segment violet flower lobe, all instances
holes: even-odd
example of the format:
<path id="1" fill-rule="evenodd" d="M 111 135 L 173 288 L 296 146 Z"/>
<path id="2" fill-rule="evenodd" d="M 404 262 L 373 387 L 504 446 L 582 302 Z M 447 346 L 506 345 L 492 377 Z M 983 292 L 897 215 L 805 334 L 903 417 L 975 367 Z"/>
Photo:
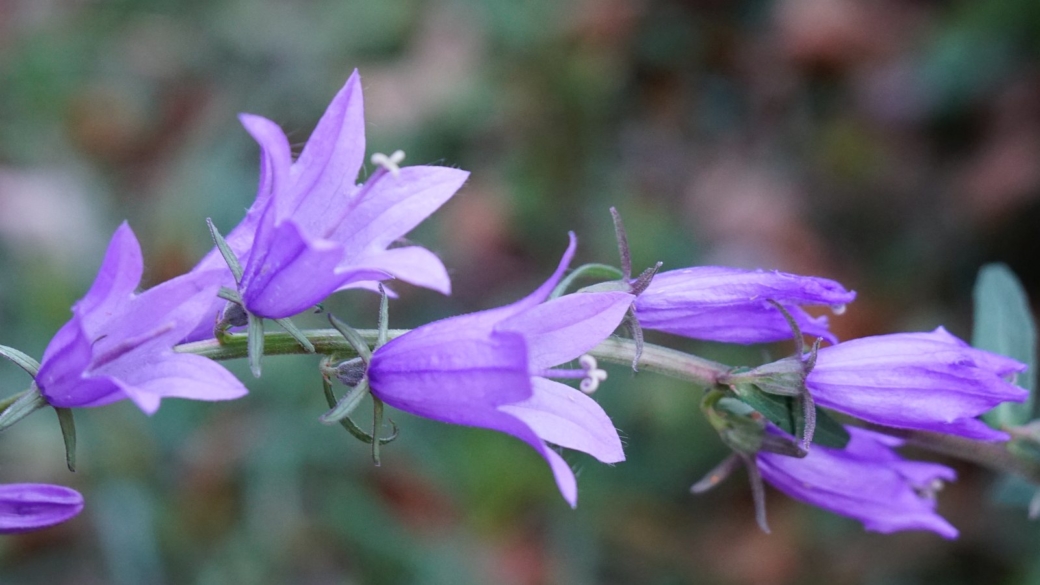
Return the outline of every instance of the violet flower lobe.
<path id="1" fill-rule="evenodd" d="M 0 484 L 0 534 L 8 534 L 25 532 L 49 527 L 67 521 L 80 513 L 84 505 L 83 495 L 72 489 L 62 486 L 47 484 L 20 483 L 18 484 Z"/>
<path id="2" fill-rule="evenodd" d="M 855 299 L 855 292 L 848 291 L 837 282 L 823 278 L 794 275 L 777 271 L 749 270 L 725 267 L 702 266 L 664 272 L 656 275 L 647 289 L 639 295 L 635 305 L 635 312 L 642 327 L 703 340 L 748 344 L 778 341 L 791 338 L 793 333 L 783 314 L 768 301 L 774 301 L 783 306 L 797 322 L 803 333 L 825 338 L 833 343 L 837 339 L 827 330 L 827 317 L 814 318 L 802 309 L 802 305 L 828 305 L 838 312 Z"/>
<path id="3" fill-rule="evenodd" d="M 418 328 L 386 343 L 374 352 L 367 372 L 372 394 L 393 407 L 423 417 L 455 424 L 486 428 L 513 435 L 529 444 L 548 462 L 564 499 L 573 507 L 577 503 L 576 477 L 562 457 L 545 442 L 585 452 L 607 464 L 624 460 L 621 444 L 613 424 L 597 403 L 582 392 L 548 378 L 585 378 L 587 391 L 606 375 L 588 358 L 582 358 L 584 371 L 552 368 L 579 357 L 610 335 L 623 319 L 634 298 L 626 292 L 576 293 L 545 302 L 573 256 L 576 243 L 572 233 L 570 244 L 553 276 L 530 295 L 508 306 L 442 320 Z"/>
<path id="4" fill-rule="evenodd" d="M 451 283 L 442 262 L 430 251 L 418 246 L 390 247 L 453 196 L 469 175 L 465 170 L 433 166 L 398 167 L 404 153 L 372 156 L 378 168 L 362 185 L 355 184 L 365 153 L 364 120 L 360 78 L 356 70 L 332 101 L 297 160 L 293 161 L 287 137 L 275 123 L 259 116 L 244 114 L 239 119 L 263 150 L 258 198 L 240 225 L 227 236 L 228 246 L 242 262 L 243 272 L 237 286 L 247 310 L 257 316 L 274 319 L 288 318 L 313 306 L 333 292 L 347 288 L 370 286 L 376 281 L 393 278 L 448 294 Z M 202 273 L 218 270 L 216 277 L 224 287 L 236 287 L 220 256 L 214 250 L 194 270 Z"/>
<path id="5" fill-rule="evenodd" d="M 901 440 L 864 429 L 848 427 L 851 438 L 844 450 L 814 446 L 805 458 L 798 458 L 762 451 L 756 455 L 758 469 L 765 480 L 790 497 L 862 522 L 867 530 L 885 533 L 907 530 L 929 530 L 947 538 L 955 538 L 959 532 L 935 511 L 934 494 L 943 482 L 955 479 L 955 471 L 940 464 L 904 460 L 891 449 L 902 444 Z"/>
<path id="6" fill-rule="evenodd" d="M 960 435 L 967 438 L 991 441 L 1008 439 L 1008 434 L 993 429 L 975 417 L 1006 401 L 1022 402 L 1028 393 L 1007 380 L 1016 373 L 1025 370 L 1025 365 L 1007 357 L 973 348 L 941 327 L 929 333 L 902 333 L 861 338 L 819 349 L 814 369 L 806 377 L 806 386 L 817 404 L 879 425 Z"/>
<path id="7" fill-rule="evenodd" d="M 172 348 L 200 321 L 216 293 L 217 285 L 188 274 L 166 282 L 139 294 L 135 293 L 143 271 L 141 247 L 125 222 L 115 232 L 93 285 L 84 297 L 73 306 L 73 318 L 58 331 L 45 350 L 35 383 L 43 397 L 55 407 L 93 407 L 128 398 L 149 414 L 157 411 L 162 397 L 176 397 L 211 401 L 237 398 L 247 393 L 245 387 L 229 372 L 217 363 L 200 356 L 175 353 Z"/>

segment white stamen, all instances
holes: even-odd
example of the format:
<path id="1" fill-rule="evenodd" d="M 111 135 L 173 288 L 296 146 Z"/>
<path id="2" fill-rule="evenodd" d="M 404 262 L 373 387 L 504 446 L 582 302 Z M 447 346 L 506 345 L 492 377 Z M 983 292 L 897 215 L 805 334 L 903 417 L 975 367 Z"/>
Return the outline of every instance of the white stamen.
<path id="1" fill-rule="evenodd" d="M 579 387 L 581 391 L 587 394 L 591 394 L 597 390 L 600 382 L 605 381 L 608 375 L 606 371 L 598 368 L 598 364 L 594 357 L 588 354 L 584 354 L 579 359 L 579 363 L 585 371 L 586 377 L 580 382 Z"/>
<path id="2" fill-rule="evenodd" d="M 371 163 L 384 168 L 395 178 L 399 176 L 400 168 L 400 164 L 405 158 L 405 152 L 402 150 L 397 150 L 388 156 L 382 153 L 374 153 L 371 157 Z"/>
<path id="3" fill-rule="evenodd" d="M 840 305 L 834 305 L 830 307 L 834 315 L 840 315 L 844 314 L 846 310 L 846 304 L 842 304 Z"/>

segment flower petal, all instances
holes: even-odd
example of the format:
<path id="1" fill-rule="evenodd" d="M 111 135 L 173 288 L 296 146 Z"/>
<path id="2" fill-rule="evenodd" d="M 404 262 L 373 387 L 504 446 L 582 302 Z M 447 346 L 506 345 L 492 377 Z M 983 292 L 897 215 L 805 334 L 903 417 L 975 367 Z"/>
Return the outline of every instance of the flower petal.
<path id="1" fill-rule="evenodd" d="M 81 316 L 82 326 L 87 336 L 95 335 L 101 323 L 103 323 L 125 303 L 129 302 L 140 282 L 143 270 L 143 261 L 140 247 L 134 234 L 127 223 L 123 222 L 112 236 L 104 259 L 93 284 L 87 293 L 73 308 L 74 313 Z"/>
<path id="2" fill-rule="evenodd" d="M 590 350 L 611 334 L 621 322 L 634 299 L 633 295 L 626 292 L 603 292 L 570 294 L 536 306 L 504 320 L 494 327 L 496 331 L 511 331 L 523 335 L 527 342 L 532 373 L 575 359 Z"/>
<path id="3" fill-rule="evenodd" d="M 460 326 L 457 317 L 419 328 L 392 340 L 375 352 L 367 371 L 372 393 L 391 406 L 426 418 L 457 424 L 465 424 L 470 410 L 483 410 L 526 399 L 532 392 L 527 367 L 527 356 L 523 338 L 513 334 L 489 335 Z"/>
<path id="4" fill-rule="evenodd" d="M 416 246 L 411 246 L 375 252 L 351 263 L 349 267 L 352 272 L 362 268 L 366 271 L 377 271 L 417 286 L 427 288 L 448 295 L 451 291 L 451 283 L 446 269 L 441 261 L 435 254 L 424 248 Z M 340 287 L 353 286 L 357 281 L 352 279 Z"/>
<path id="5" fill-rule="evenodd" d="M 219 401 L 239 398 L 249 393 L 243 384 L 233 375 L 219 364 L 201 356 L 171 353 L 126 370 L 119 380 L 119 385 L 127 397 L 134 401 L 147 414 L 152 414 L 158 409 L 161 398 L 172 397 L 208 401 Z"/>
<path id="6" fill-rule="evenodd" d="M 350 212 L 329 238 L 342 243 L 350 255 L 362 256 L 378 250 L 384 250 L 391 244 L 408 233 L 454 195 L 469 176 L 468 172 L 446 167 L 428 166 L 413 166 L 401 168 L 397 176 L 386 174 L 367 191 L 363 200 L 355 202 Z"/>
<path id="7" fill-rule="evenodd" d="M 935 502 L 918 494 L 915 488 L 924 488 L 928 485 L 915 483 L 923 479 L 931 480 L 951 477 L 953 471 L 933 464 L 931 477 L 918 472 L 927 468 L 918 468 L 916 473 L 907 473 L 893 462 L 902 460 L 881 443 L 860 448 L 859 443 L 872 440 L 869 435 L 850 431 L 851 439 L 847 451 L 816 446 L 802 459 L 764 452 L 757 454 L 758 465 L 764 479 L 789 496 L 833 512 L 862 521 L 867 530 L 888 533 L 905 530 L 930 530 L 946 538 L 956 538 L 958 531 L 934 511 Z M 886 452 L 878 458 L 863 455 L 879 451 Z"/>
<path id="8" fill-rule="evenodd" d="M 346 280 L 346 276 L 335 271 L 342 258 L 342 247 L 327 240 L 305 238 L 300 228 L 292 221 L 286 221 L 275 228 L 270 246 L 255 250 L 245 270 L 241 287 L 243 299 L 247 308 L 254 314 L 273 319 L 289 317 L 303 311 L 320 302 L 339 287 Z"/>
<path id="9" fill-rule="evenodd" d="M 21 483 L 19 484 L 0 484 L 0 533 L 7 534 L 24 532 L 49 527 L 67 521 L 80 513 L 84 505 L 83 497 L 79 492 L 67 487 L 48 484 Z"/>
<path id="10" fill-rule="evenodd" d="M 329 234 L 341 217 L 339 211 L 345 210 L 344 200 L 355 188 L 355 181 L 364 159 L 365 147 L 363 104 L 360 77 L 356 69 L 341 90 L 337 93 L 308 140 L 301 154 L 292 169 L 295 180 L 291 197 L 285 201 L 285 209 L 306 233 L 323 237 Z"/>
<path id="11" fill-rule="evenodd" d="M 500 406 L 499 410 L 511 414 L 525 423 L 543 440 L 566 448 L 585 452 L 605 463 L 616 463 L 625 459 L 620 439 L 612 422 L 596 401 L 572 387 L 540 377 L 533 377 L 532 382 L 533 392 L 530 397 L 520 402 Z"/>

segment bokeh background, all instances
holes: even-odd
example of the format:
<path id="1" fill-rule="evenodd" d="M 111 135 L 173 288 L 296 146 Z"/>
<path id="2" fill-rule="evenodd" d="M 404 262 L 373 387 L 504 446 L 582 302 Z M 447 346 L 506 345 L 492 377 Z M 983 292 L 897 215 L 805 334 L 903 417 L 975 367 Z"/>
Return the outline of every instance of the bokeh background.
<path id="1" fill-rule="evenodd" d="M 255 193 L 259 153 L 234 116 L 243 111 L 277 120 L 299 149 L 340 84 L 358 67 L 364 82 L 369 152 L 405 149 L 409 162 L 454 165 L 473 172 L 462 191 L 411 237 L 441 254 L 455 281 L 452 298 L 405 287 L 391 309 L 393 327 L 404 327 L 517 299 L 552 271 L 571 229 L 580 237 L 579 261 L 616 262 L 608 206 L 618 206 L 627 224 L 638 269 L 662 259 L 667 269 L 707 263 L 778 269 L 837 278 L 861 296 L 833 325 L 841 338 L 944 326 L 969 338 L 972 281 L 981 263 L 1001 259 L 1016 269 L 1035 299 L 1040 285 L 1040 4 L 1033 0 L 258 0 L 0 0 L 0 341 L 38 356 L 91 281 L 110 233 L 127 218 L 144 245 L 149 285 L 187 271 L 209 247 L 206 216 L 226 232 L 239 220 Z M 386 583 L 607 584 L 751 583 L 1040 583 L 1040 531 L 990 472 L 957 464 L 962 479 L 941 494 L 940 509 L 962 532 L 955 542 L 924 533 L 866 534 L 857 523 L 769 493 L 772 536 L 758 532 L 742 472 L 710 494 L 692 497 L 687 489 L 726 453 L 699 417 L 695 391 L 667 379 L 615 369 L 597 396 L 626 438 L 628 461 L 610 468 L 578 453 L 567 457 L 580 472 L 580 505 L 574 512 L 562 501 L 542 460 L 518 441 L 491 432 L 438 425 L 393 412 L 402 434 L 374 469 L 366 446 L 316 419 L 325 408 L 314 357 L 269 358 L 262 381 L 232 363 L 251 389 L 250 397 L 225 405 L 169 401 L 150 419 L 127 403 L 79 413 L 79 471 L 67 473 L 56 419 L 42 410 L 0 439 L 0 481 L 47 481 L 75 486 L 89 503 L 79 519 L 46 531 L 0 539 L 0 582 L 64 584 Z M 731 364 L 754 364 L 791 347 L 736 348 L 653 337 Z M 375 325 L 375 297 L 359 292 L 339 295 L 326 306 L 360 328 Z M 29 382 L 16 367 L 0 364 L 0 393 L 15 393 Z"/>

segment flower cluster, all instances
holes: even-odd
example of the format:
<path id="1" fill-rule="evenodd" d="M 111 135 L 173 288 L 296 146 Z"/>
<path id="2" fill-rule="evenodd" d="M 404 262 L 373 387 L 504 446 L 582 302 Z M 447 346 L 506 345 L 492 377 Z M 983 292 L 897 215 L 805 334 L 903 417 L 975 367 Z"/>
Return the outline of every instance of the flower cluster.
<path id="1" fill-rule="evenodd" d="M 530 294 L 510 305 L 433 322 L 389 339 L 386 281 L 393 279 L 446 294 L 452 291 L 447 270 L 435 253 L 400 240 L 460 190 L 469 173 L 443 166 L 402 166 L 404 152 L 371 155 L 374 172 L 357 184 L 366 154 L 361 80 L 356 71 L 335 97 L 295 161 L 285 134 L 273 121 L 244 113 L 239 119 L 262 151 L 257 197 L 239 225 L 223 236 L 209 223 L 215 246 L 190 272 L 139 292 L 144 262 L 137 238 L 125 222 L 115 231 L 94 282 L 46 348 L 40 362 L 7 346 L 0 351 L 34 377 L 30 389 L 10 400 L 0 414 L 0 431 L 44 405 L 58 410 L 72 468 L 75 429 L 69 409 L 100 406 L 127 399 L 151 415 L 165 397 L 213 401 L 244 397 L 246 386 L 199 348 L 226 348 L 233 329 L 245 326 L 250 365 L 259 377 L 266 318 L 278 322 L 307 352 L 319 345 L 289 320 L 342 290 L 357 288 L 381 291 L 383 300 L 375 342 L 329 315 L 344 342 L 325 342 L 321 371 L 330 408 L 321 420 L 339 423 L 374 449 L 394 438 L 379 436 L 383 405 L 442 422 L 494 430 L 521 439 L 545 460 L 566 503 L 577 504 L 577 479 L 558 449 L 581 451 L 609 465 L 626 459 L 614 423 L 590 395 L 607 378 L 595 356 L 692 380 L 706 393 L 701 407 L 734 455 L 693 490 L 709 488 L 742 461 L 748 469 L 764 529 L 763 480 L 790 496 L 855 519 L 872 531 L 929 530 L 951 539 L 958 532 L 936 512 L 935 491 L 955 474 L 944 465 L 903 460 L 894 450 L 919 432 L 982 443 L 1008 440 L 1009 436 L 975 418 L 1006 401 L 1025 401 L 1028 393 L 1011 382 L 1026 366 L 1010 358 L 974 348 L 940 328 L 930 333 L 902 333 L 837 342 L 824 316 L 813 316 L 802 307 L 823 306 L 839 315 L 857 296 L 833 280 L 770 271 L 698 266 L 658 273 L 660 263 L 633 279 L 626 235 L 614 211 L 623 269 L 606 268 L 621 277 L 566 294 L 572 281 L 605 268 L 590 264 L 565 276 L 578 245 L 574 233 L 553 275 Z M 84 499 L 72 489 L 44 484 L 0 484 L 0 533 L 48 527 L 77 515 Z M 729 368 L 664 348 L 646 351 L 643 329 L 711 341 L 746 344 L 795 340 L 796 355 L 759 367 Z M 358 428 L 348 416 L 370 395 L 375 415 L 371 435 Z M 817 406 L 853 417 L 873 429 L 839 425 Z M 350 388 L 339 400 L 332 390 L 333 378 Z M 632 341 L 611 337 L 622 324 L 632 333 Z M 678 354 L 695 361 L 690 368 L 674 365 Z M 818 338 L 810 352 L 803 348 L 805 334 Z"/>

